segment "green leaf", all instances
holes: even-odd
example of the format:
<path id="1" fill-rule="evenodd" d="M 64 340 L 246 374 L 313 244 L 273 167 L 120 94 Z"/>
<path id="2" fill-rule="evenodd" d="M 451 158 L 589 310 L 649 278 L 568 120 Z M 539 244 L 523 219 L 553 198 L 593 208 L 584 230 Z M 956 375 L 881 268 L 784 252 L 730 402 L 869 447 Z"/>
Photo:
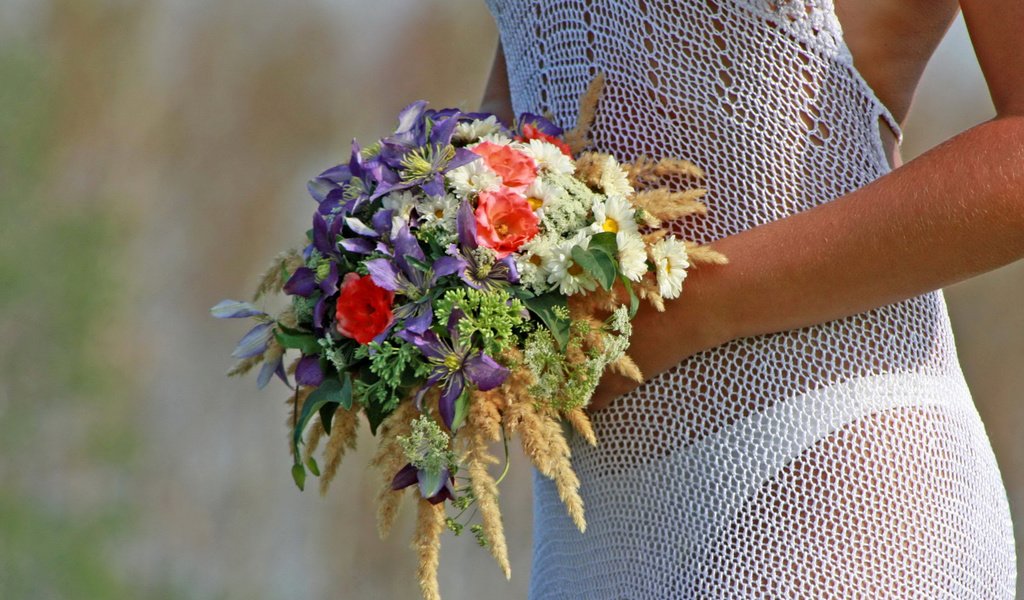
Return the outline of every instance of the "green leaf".
<path id="1" fill-rule="evenodd" d="M 560 347 L 564 349 L 568 343 L 570 323 L 569 319 L 561 317 L 553 310 L 557 307 L 561 307 L 568 311 L 566 298 L 555 292 L 549 292 L 544 294 L 530 298 L 522 298 L 523 302 L 530 311 L 540 318 L 543 323 L 548 327 Z"/>
<path id="2" fill-rule="evenodd" d="M 419 270 L 424 273 L 431 271 L 432 266 L 431 264 L 411 256 L 404 256 L 404 259 L 410 264 Z"/>
<path id="3" fill-rule="evenodd" d="M 314 457 L 310 456 L 307 461 L 307 467 L 312 474 L 317 477 L 320 477 L 320 471 L 317 463 Z"/>
<path id="4" fill-rule="evenodd" d="M 630 280 L 623 275 L 620 279 L 629 295 L 630 300 L 629 317 L 631 320 L 635 317 L 639 307 L 639 299 L 634 291 Z"/>
<path id="5" fill-rule="evenodd" d="M 300 350 L 303 354 L 312 355 L 319 353 L 320 347 L 314 334 L 302 332 L 278 325 L 278 330 L 274 335 L 283 348 L 292 348 Z"/>
<path id="6" fill-rule="evenodd" d="M 618 250 L 615 232 L 601 232 L 591 237 L 588 246 L 588 250 L 600 250 L 613 257 L 617 256 Z"/>
<path id="7" fill-rule="evenodd" d="M 455 411 L 451 428 L 451 431 L 454 432 L 462 425 L 468 413 L 470 397 L 468 386 L 455 402 Z"/>
<path id="8" fill-rule="evenodd" d="M 384 419 L 391 414 L 394 410 L 385 410 L 383 406 L 376 402 L 371 402 L 367 403 L 364 403 L 365 410 L 372 435 L 376 435 L 377 429 Z"/>
<path id="9" fill-rule="evenodd" d="M 330 435 L 331 424 L 335 413 L 339 405 L 340 404 L 328 403 L 319 408 L 320 421 L 326 434 Z"/>
<path id="10" fill-rule="evenodd" d="M 343 381 L 333 378 L 326 378 L 317 389 L 310 394 L 303 405 L 301 414 L 297 420 L 293 434 L 293 450 L 297 456 L 302 434 L 313 414 L 317 412 L 326 405 L 331 404 L 339 405 L 349 410 L 352 405 L 352 385 L 350 376 L 347 372 L 343 377 Z"/>
<path id="11" fill-rule="evenodd" d="M 605 290 L 610 289 L 614 282 L 618 272 L 614 258 L 599 247 L 585 250 L 580 246 L 574 246 L 571 251 L 572 258 L 575 262 L 598 281 Z"/>
<path id="12" fill-rule="evenodd" d="M 295 483 L 300 490 L 300 491 L 304 490 L 304 486 L 306 474 L 304 467 L 300 464 L 294 464 L 291 470 L 292 476 Z"/>

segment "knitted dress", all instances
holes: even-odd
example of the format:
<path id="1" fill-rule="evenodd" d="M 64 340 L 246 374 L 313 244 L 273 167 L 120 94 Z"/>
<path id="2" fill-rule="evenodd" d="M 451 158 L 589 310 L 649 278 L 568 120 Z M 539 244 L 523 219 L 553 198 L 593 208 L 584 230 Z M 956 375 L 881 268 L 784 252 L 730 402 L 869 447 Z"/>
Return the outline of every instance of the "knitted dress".
<path id="1" fill-rule="evenodd" d="M 577 532 L 548 479 L 534 475 L 534 547 L 530 599 L 833 598 L 1012 598 L 1015 585 L 1014 542 L 1005 489 L 986 434 L 961 371 L 941 290 L 859 314 L 804 328 L 738 339 L 694 355 L 617 400 L 593 417 L 598 447 L 572 437 L 573 464 L 580 478 L 588 530 Z M 708 215 L 672 223 L 674 233 L 704 243 L 823 204 L 865 185 L 890 170 L 880 140 L 880 127 L 888 126 L 901 138 L 899 126 L 854 67 L 831 0 L 487 0 L 500 30 L 515 112 L 551 113 L 564 128 L 575 122 L 578 98 L 598 70 L 608 78 L 591 133 L 595 148 L 628 162 L 640 155 L 688 158 L 706 171 Z"/>

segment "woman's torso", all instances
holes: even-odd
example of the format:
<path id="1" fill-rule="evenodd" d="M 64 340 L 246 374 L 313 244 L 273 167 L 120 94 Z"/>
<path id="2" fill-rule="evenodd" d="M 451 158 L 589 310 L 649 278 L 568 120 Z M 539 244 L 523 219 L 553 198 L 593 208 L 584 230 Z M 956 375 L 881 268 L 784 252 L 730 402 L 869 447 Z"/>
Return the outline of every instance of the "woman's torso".
<path id="1" fill-rule="evenodd" d="M 936 291 L 850 317 L 795 330 L 737 339 L 689 358 L 593 415 L 598 447 L 572 440 L 573 460 L 587 512 L 588 533 L 577 535 L 549 481 L 535 477 L 535 548 L 531 598 L 631 598 L 748 597 L 735 586 L 756 583 L 772 597 L 875 596 L 886 586 L 915 585 L 906 593 L 949 589 L 958 572 L 978 573 L 979 589 L 1012 586 L 1012 532 L 998 470 L 961 372 L 942 292 Z M 901 115 L 893 115 L 855 66 L 831 0 L 788 2 L 784 0 L 488 0 L 501 32 L 514 112 L 551 113 L 563 127 L 574 124 L 579 97 L 598 70 L 607 78 L 591 133 L 594 148 L 628 161 L 640 155 L 684 157 L 705 169 L 708 214 L 674 222 L 670 229 L 685 238 L 706 243 L 838 198 L 890 171 L 887 129 L 898 134 Z M 896 107 L 909 95 L 926 55 L 895 70 L 873 69 L 879 89 Z M 906 544 L 921 544 L 926 559 L 912 564 L 944 564 L 925 578 L 908 572 Z M 922 44 L 934 44 L 940 24 L 935 9 L 926 16 L 935 24 L 916 28 Z M 883 25 L 868 16 L 894 4 L 858 15 L 857 28 L 877 32 Z M 943 484 L 920 486 L 926 475 Z M 885 23 L 907 23 L 890 14 Z"/>

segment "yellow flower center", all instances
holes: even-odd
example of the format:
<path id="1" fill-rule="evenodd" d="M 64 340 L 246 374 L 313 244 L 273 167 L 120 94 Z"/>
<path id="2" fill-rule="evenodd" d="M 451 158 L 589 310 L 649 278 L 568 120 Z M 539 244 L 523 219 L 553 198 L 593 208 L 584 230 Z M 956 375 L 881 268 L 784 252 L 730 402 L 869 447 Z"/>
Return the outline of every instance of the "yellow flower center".
<path id="1" fill-rule="evenodd" d="M 567 270 L 568 274 L 574 277 L 577 277 L 583 274 L 584 271 L 582 267 L 575 263 L 573 263 Z"/>
<path id="2" fill-rule="evenodd" d="M 444 362 L 445 368 L 451 371 L 457 371 L 460 365 L 460 360 L 458 356 L 454 354 L 450 354 L 444 358 Z"/>
<path id="3" fill-rule="evenodd" d="M 527 197 L 527 201 L 530 206 L 532 210 L 536 211 L 538 209 L 543 205 L 543 200 L 533 197 Z"/>
<path id="4" fill-rule="evenodd" d="M 535 254 L 530 257 L 529 262 L 538 267 L 542 266 L 542 260 L 540 256 Z"/>
<path id="5" fill-rule="evenodd" d="M 435 210 L 434 214 L 437 219 L 439 219 L 443 218 L 444 214 L 444 210 L 440 208 L 439 208 Z"/>
<path id="6" fill-rule="evenodd" d="M 620 230 L 617 221 L 607 216 L 602 225 L 602 227 L 605 232 L 612 232 L 616 233 Z"/>
<path id="7" fill-rule="evenodd" d="M 508 234 L 509 229 L 507 225 L 503 223 L 495 225 L 495 230 L 499 236 L 504 237 Z"/>

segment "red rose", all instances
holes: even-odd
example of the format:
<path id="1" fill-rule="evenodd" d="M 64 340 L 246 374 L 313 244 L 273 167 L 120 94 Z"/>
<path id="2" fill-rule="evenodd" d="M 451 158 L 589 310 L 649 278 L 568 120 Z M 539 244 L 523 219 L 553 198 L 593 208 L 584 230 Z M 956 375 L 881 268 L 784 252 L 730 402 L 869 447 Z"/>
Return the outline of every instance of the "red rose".
<path id="1" fill-rule="evenodd" d="M 392 307 L 395 293 L 377 286 L 369 275 L 360 277 L 357 273 L 350 272 L 343 278 L 336 306 L 336 326 L 339 333 L 355 340 L 361 344 L 367 344 L 386 329 L 393 321 Z"/>
<path id="2" fill-rule="evenodd" d="M 480 192 L 478 196 L 478 205 L 475 212 L 475 218 L 477 226 L 477 244 L 494 250 L 499 258 L 503 258 L 517 249 L 537 234 L 539 220 L 525 197 L 511 190 L 504 188 L 493 192 Z"/>
<path id="3" fill-rule="evenodd" d="M 518 138 L 521 142 L 536 139 L 550 143 L 556 146 L 568 157 L 572 158 L 571 149 L 563 140 L 545 133 L 532 124 L 528 123 L 522 126 L 522 136 Z"/>
<path id="4" fill-rule="evenodd" d="M 471 151 L 483 158 L 488 167 L 500 176 L 504 186 L 521 191 L 526 189 L 537 177 L 537 167 L 533 159 L 521 152 L 507 145 L 496 144 L 491 142 L 482 142 L 471 148 Z"/>

